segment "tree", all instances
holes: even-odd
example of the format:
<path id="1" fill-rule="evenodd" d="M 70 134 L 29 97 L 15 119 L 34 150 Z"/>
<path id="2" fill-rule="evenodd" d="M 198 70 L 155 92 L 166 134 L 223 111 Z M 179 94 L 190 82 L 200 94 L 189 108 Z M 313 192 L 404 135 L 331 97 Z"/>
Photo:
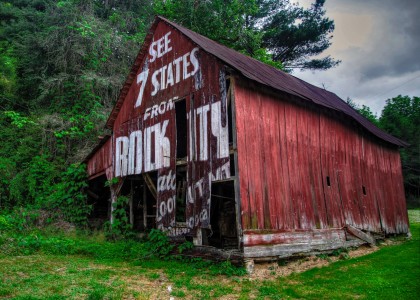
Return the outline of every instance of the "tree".
<path id="1" fill-rule="evenodd" d="M 354 102 L 351 98 L 347 98 L 346 103 L 367 119 L 374 124 L 379 127 L 379 120 L 376 114 L 373 113 L 369 107 L 365 105 L 361 105 L 361 106 Z"/>
<path id="2" fill-rule="evenodd" d="M 416 205 L 420 205 L 420 117 L 420 97 L 412 97 L 399 95 L 399 96 L 387 100 L 379 121 L 380 127 L 395 136 L 409 143 L 409 147 L 400 149 L 401 154 L 402 166 L 404 177 L 404 183 L 408 201 L 417 201 Z"/>
<path id="3" fill-rule="evenodd" d="M 103 133 L 105 120 L 111 110 L 123 82 L 143 40 L 153 17 L 151 2 L 147 0 L 102 1 L 90 0 L 65 0 L 61 1 L 45 0 L 28 0 L 0 1 L 0 109 L 0 133 L 2 144 L 0 151 L 0 207 L 12 208 L 17 205 L 23 206 L 44 201 L 51 188 L 62 180 L 62 174 L 71 162 L 81 162 L 97 141 L 96 137 Z"/>
<path id="4" fill-rule="evenodd" d="M 259 13 L 255 18 L 254 23 L 262 27 L 263 33 L 262 46 L 268 49 L 272 54 L 273 60 L 282 62 L 286 69 L 328 69 L 337 65 L 339 61 L 333 59 L 329 56 L 315 59 L 311 57 L 319 55 L 331 45 L 332 32 L 334 31 L 334 21 L 324 16 L 326 12 L 324 8 L 325 0 L 316 0 L 309 9 L 305 9 L 295 4 L 291 4 L 289 0 L 278 1 L 272 0 L 258 0 L 259 9 Z"/>
<path id="5" fill-rule="evenodd" d="M 219 0 L 211 1 L 189 0 L 156 0 L 154 12 L 236 50 L 275 66 L 283 68 L 290 71 L 295 68 L 306 69 L 328 69 L 337 65 L 340 62 L 328 56 L 320 59 L 311 58 L 320 54 L 330 46 L 331 35 L 334 29 L 334 22 L 325 16 L 324 0 L 316 0 L 310 9 L 305 9 L 295 4 L 291 4 L 289 0 Z"/>

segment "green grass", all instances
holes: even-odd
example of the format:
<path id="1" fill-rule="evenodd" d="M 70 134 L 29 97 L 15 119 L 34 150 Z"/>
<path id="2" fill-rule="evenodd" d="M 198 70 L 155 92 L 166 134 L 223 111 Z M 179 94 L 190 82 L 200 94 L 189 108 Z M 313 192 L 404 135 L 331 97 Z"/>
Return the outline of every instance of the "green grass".
<path id="1" fill-rule="evenodd" d="M 316 268 L 300 274 L 295 274 L 268 284 L 259 289 L 260 295 L 266 295 L 270 292 L 271 299 L 282 298 L 329 299 L 419 299 L 420 261 L 419 235 L 420 227 L 418 223 L 412 226 L 415 236 L 412 240 L 400 245 L 384 247 L 378 251 L 367 256 L 337 262 L 323 268 Z"/>
<path id="2" fill-rule="evenodd" d="M 97 237 L 92 238 L 71 236 L 33 236 L 24 240 L 0 232 L 0 298 L 23 299 L 166 299 L 173 297 L 177 299 L 217 299 L 224 297 L 233 299 L 420 299 L 420 210 L 412 210 L 410 214 L 412 239 L 403 243 L 389 246 L 381 246 L 380 250 L 366 256 L 339 261 L 322 268 L 317 268 L 301 273 L 269 280 L 251 279 L 247 276 L 237 276 L 235 269 L 227 264 L 215 266 L 199 260 L 189 262 L 153 259 L 147 260 L 133 259 L 139 246 L 130 242 L 108 243 Z M 15 255 L 9 252 L 17 247 L 25 249 Z M 231 276 L 218 275 L 222 272 Z"/>

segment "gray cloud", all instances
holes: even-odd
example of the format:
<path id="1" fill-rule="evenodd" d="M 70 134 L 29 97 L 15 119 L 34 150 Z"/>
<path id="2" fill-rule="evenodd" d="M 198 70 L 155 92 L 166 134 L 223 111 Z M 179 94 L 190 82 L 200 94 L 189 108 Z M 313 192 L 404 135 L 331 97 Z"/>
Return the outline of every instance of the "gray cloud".
<path id="1" fill-rule="evenodd" d="M 368 78 L 375 78 L 388 75 L 399 75 L 420 70 L 420 61 L 419 57 L 420 49 L 420 25 L 419 21 L 420 7 L 420 1 L 416 0 L 403 0 L 401 1 L 366 1 L 370 5 L 365 5 L 375 21 L 375 31 L 366 47 L 370 50 L 363 61 L 364 63 L 361 67 L 361 72 Z M 375 3 L 374 7 L 370 6 Z M 361 1 L 355 1 L 356 3 Z"/>
<path id="2" fill-rule="evenodd" d="M 420 95 L 420 66 L 420 0 L 353 0 L 349 1 L 335 0 L 328 0 L 326 3 L 327 15 L 337 23 L 331 48 L 325 53 L 342 60 L 342 64 L 332 70 L 312 72 L 308 71 L 300 72 L 295 72 L 295 75 L 309 82 L 319 86 L 324 86 L 345 100 L 348 96 L 360 104 L 368 105 L 379 114 L 387 99 L 401 94 L 406 95 Z M 311 0 L 304 0 L 305 5 Z"/>

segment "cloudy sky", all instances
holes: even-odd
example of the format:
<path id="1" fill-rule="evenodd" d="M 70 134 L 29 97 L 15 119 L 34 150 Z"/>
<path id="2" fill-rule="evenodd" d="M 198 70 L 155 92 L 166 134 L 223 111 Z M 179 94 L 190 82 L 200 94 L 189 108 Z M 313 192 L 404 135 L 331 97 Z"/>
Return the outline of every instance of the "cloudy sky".
<path id="1" fill-rule="evenodd" d="M 327 16 L 335 21 L 335 29 L 332 40 L 332 45 L 324 54 L 343 61 L 338 67 L 325 71 L 294 71 L 294 75 L 310 83 L 327 89 L 345 100 L 349 97 L 359 105 L 366 105 L 379 115 L 387 99 L 400 95 L 420 96 L 420 0 L 327 0 L 325 5 Z M 307 6 L 312 2 L 309 0 L 300 0 L 301 5 Z"/>

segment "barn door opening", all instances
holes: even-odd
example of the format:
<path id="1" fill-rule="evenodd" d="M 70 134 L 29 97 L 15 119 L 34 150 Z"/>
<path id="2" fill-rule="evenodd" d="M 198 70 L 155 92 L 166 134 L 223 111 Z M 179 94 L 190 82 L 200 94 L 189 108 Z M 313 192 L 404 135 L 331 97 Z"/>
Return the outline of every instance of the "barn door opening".
<path id="1" fill-rule="evenodd" d="M 109 187 L 106 186 L 107 177 L 104 175 L 95 178 L 89 181 L 89 185 L 87 190 L 88 200 L 88 204 L 92 206 L 92 210 L 88 218 L 89 226 L 95 229 L 101 229 L 106 221 L 110 219 L 111 203 L 111 193 Z"/>
<path id="2" fill-rule="evenodd" d="M 156 188 L 157 184 L 157 171 L 153 171 L 155 172 L 151 172 L 143 174 L 143 182 L 144 180 L 142 201 L 143 209 L 143 222 L 145 230 L 149 230 L 156 227 L 157 209 L 157 192 Z"/>
<path id="3" fill-rule="evenodd" d="M 132 226 L 133 230 L 140 232 L 148 231 L 153 228 L 156 228 L 156 188 L 157 172 L 150 172 L 142 175 L 127 176 L 121 189 L 120 196 L 128 197 L 128 203 L 126 209 L 127 218 Z"/>
<path id="4" fill-rule="evenodd" d="M 211 188 L 211 209 L 210 216 L 211 232 L 208 236 L 208 245 L 223 249 L 238 249 L 238 240 L 235 204 L 234 180 L 225 181 L 213 182 Z"/>

